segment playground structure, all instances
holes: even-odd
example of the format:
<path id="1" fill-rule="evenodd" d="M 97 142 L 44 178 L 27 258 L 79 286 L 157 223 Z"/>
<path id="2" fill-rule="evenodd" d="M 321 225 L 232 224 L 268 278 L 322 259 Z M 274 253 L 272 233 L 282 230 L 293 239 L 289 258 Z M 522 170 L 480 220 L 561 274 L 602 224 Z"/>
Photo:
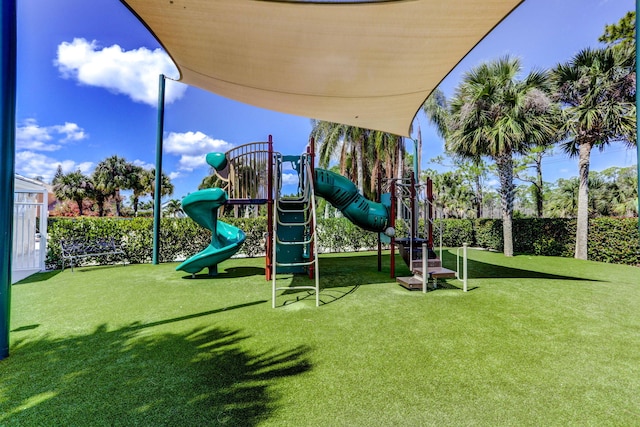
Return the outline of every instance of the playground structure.
<path id="1" fill-rule="evenodd" d="M 341 174 L 315 167 L 313 139 L 302 155 L 284 155 L 274 150 L 272 136 L 267 142 L 248 143 L 232 149 L 225 153 L 209 153 L 206 158 L 220 182 L 219 188 L 204 189 L 186 196 L 182 202 L 185 213 L 199 224 L 213 233 L 211 243 L 203 250 L 184 261 L 175 269 L 189 272 L 193 277 L 206 267 L 212 277 L 218 274 L 218 264 L 234 255 L 241 247 L 246 237 L 243 231 L 218 219 L 218 212 L 224 205 L 243 206 L 267 205 L 267 223 L 265 276 L 272 284 L 272 307 L 276 306 L 277 292 L 283 290 L 307 290 L 313 292 L 318 307 L 320 290 L 317 246 L 316 196 L 323 197 L 353 223 L 366 230 L 378 233 L 378 270 L 381 270 L 382 243 L 391 244 L 391 278 L 395 277 L 395 246 L 399 247 L 400 253 L 415 276 L 408 278 L 397 278 L 398 282 L 407 289 L 422 289 L 426 292 L 428 279 L 432 278 L 435 287 L 438 278 L 457 277 L 455 272 L 442 268 L 440 260 L 433 251 L 432 193 L 430 180 L 424 184 L 416 182 L 412 174 L 408 179 L 378 179 L 379 201 L 369 200 L 359 193 L 355 184 Z M 277 274 L 308 274 L 313 284 L 282 287 L 278 286 Z M 285 195 L 283 191 L 283 172 L 287 166 L 298 175 L 297 190 Z M 395 234 L 396 205 L 409 227 L 408 237 L 396 239 Z M 418 218 L 419 206 L 423 206 L 424 219 L 423 237 L 419 237 Z"/>

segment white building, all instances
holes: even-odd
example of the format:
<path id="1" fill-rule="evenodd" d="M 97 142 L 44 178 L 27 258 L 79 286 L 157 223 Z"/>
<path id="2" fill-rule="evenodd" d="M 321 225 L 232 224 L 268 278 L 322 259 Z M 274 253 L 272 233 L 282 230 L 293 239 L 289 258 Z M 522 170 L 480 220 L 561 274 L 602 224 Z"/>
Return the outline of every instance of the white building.
<path id="1" fill-rule="evenodd" d="M 48 199 L 48 191 L 46 186 L 41 182 L 15 174 L 14 186 L 15 185 L 14 203 L 12 269 L 12 284 L 37 272 L 45 270 L 47 233 Z"/>

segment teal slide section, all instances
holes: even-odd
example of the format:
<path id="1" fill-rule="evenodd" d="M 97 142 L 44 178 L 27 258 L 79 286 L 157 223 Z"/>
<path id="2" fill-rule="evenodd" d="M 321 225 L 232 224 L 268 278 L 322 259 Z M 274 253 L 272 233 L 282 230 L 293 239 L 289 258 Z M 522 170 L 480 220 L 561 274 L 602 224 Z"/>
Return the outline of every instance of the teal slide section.
<path id="1" fill-rule="evenodd" d="M 182 202 L 182 207 L 185 213 L 197 223 L 212 232 L 212 239 L 210 244 L 202 251 L 192 256 L 179 265 L 175 270 L 182 270 L 194 275 L 205 268 L 209 268 L 209 275 L 217 275 L 217 264 L 233 256 L 240 248 L 246 237 L 244 232 L 240 229 L 227 223 L 217 220 L 217 209 L 227 202 L 227 194 L 221 188 L 210 188 L 197 191 L 186 196 Z"/>
<path id="2" fill-rule="evenodd" d="M 314 182 L 316 194 L 322 197 L 343 213 L 343 215 L 356 225 L 366 230 L 376 232 L 384 232 L 388 226 L 389 218 L 389 210 L 388 205 L 368 200 L 358 192 L 356 185 L 347 178 L 339 174 L 324 169 L 316 168 Z"/>

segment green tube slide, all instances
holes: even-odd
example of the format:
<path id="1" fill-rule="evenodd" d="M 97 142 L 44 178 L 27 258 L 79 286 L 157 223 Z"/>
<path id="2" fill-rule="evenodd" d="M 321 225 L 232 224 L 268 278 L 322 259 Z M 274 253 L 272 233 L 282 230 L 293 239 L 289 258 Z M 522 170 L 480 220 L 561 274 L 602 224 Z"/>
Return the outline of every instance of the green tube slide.
<path id="1" fill-rule="evenodd" d="M 202 251 L 192 256 L 179 265 L 175 270 L 182 270 L 194 275 L 205 268 L 209 268 L 209 275 L 216 275 L 218 264 L 234 255 L 240 248 L 246 237 L 244 232 L 240 229 L 227 223 L 217 220 L 217 214 L 218 208 L 226 203 L 227 195 L 224 190 L 216 187 L 197 191 L 186 196 L 182 202 L 182 207 L 186 214 L 202 227 L 209 229 L 212 233 L 211 243 Z"/>
<path id="2" fill-rule="evenodd" d="M 314 182 L 316 194 L 324 198 L 329 202 L 354 224 L 366 230 L 376 232 L 386 232 L 389 225 L 389 207 L 382 203 L 374 202 L 367 199 L 359 193 L 355 184 L 345 177 L 339 174 L 324 169 L 316 168 Z"/>

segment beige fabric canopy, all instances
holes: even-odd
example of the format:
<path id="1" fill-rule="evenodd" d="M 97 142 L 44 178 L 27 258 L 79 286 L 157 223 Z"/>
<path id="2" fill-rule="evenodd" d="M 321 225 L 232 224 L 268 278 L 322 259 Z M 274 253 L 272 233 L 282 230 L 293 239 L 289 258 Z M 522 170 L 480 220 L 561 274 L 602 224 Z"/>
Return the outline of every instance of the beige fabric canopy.
<path id="1" fill-rule="evenodd" d="M 522 0 L 412 0 L 361 2 L 317 1 L 214 0 L 120 0 L 133 11 L 158 39 L 179 67 L 182 82 L 249 104 L 286 113 L 383 131 L 406 136 L 416 113 L 428 95 L 468 52 L 496 25 L 519 4 Z"/>

